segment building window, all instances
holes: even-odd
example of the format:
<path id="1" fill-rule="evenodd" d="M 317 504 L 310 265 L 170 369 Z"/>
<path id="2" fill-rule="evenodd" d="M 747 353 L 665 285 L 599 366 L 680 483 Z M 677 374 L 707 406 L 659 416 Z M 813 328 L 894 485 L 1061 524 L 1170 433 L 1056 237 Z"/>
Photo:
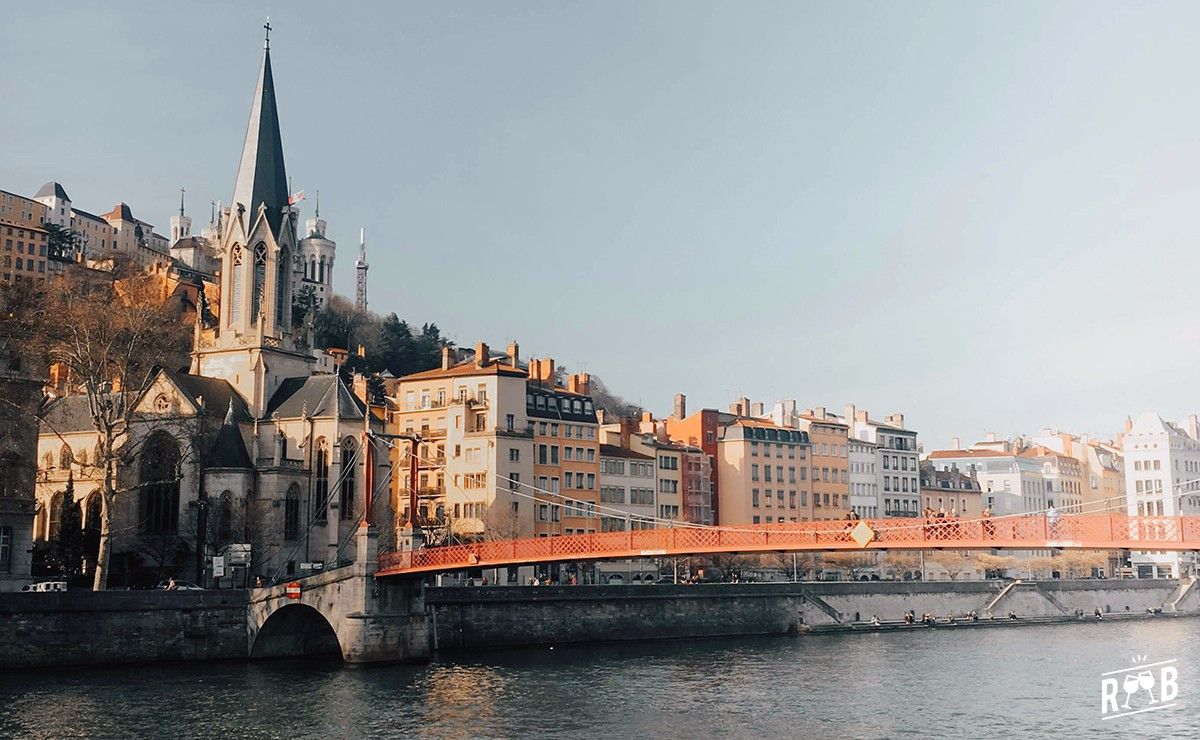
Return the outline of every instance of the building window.
<path id="1" fill-rule="evenodd" d="M 251 311 L 250 315 L 251 323 L 257 322 L 262 308 L 262 303 L 265 284 L 267 256 L 267 248 L 265 243 L 261 242 L 256 245 L 254 252 L 253 281 L 251 299 Z"/>
<path id="2" fill-rule="evenodd" d="M 278 327 L 285 328 L 289 327 L 291 323 L 290 304 L 288 300 L 289 288 L 289 278 L 291 267 L 287 249 L 283 247 L 277 256 L 276 294 L 275 309 L 275 322 Z"/>
<path id="3" fill-rule="evenodd" d="M 0 527 L 0 572 L 7 573 L 11 572 L 12 554 L 12 527 Z"/>
<path id="4" fill-rule="evenodd" d="M 231 251 L 231 257 L 232 267 L 230 279 L 230 311 L 229 326 L 237 323 L 241 314 L 241 300 L 244 278 L 244 270 L 241 246 L 235 244 Z"/>
<path id="5" fill-rule="evenodd" d="M 160 432 L 151 436 L 142 455 L 141 465 L 140 530 L 150 533 L 173 533 L 178 531 L 178 523 L 180 480 L 180 451 L 176 442 L 167 434 Z"/>
<path id="6" fill-rule="evenodd" d="M 297 483 L 292 483 L 285 496 L 284 529 L 284 540 L 293 541 L 299 538 L 300 516 L 300 491 Z"/>
<path id="7" fill-rule="evenodd" d="M 344 520 L 349 520 L 353 518 L 355 503 L 355 492 L 356 474 L 355 455 L 356 451 L 354 440 L 346 437 L 342 445 L 342 470 L 343 480 L 339 500 L 339 519 Z"/>
<path id="8" fill-rule="evenodd" d="M 327 521 L 327 501 L 329 494 L 329 452 L 323 439 L 318 444 L 315 463 L 314 516 L 315 521 Z"/>

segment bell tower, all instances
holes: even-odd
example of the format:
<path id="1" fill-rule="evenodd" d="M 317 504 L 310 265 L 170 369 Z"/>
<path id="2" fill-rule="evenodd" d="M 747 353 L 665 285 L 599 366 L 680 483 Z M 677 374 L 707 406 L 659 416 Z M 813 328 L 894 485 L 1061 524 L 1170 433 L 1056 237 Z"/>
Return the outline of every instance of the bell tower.
<path id="1" fill-rule="evenodd" d="M 192 371 L 202 375 L 225 378 L 240 391 L 256 416 L 262 415 L 271 396 L 284 378 L 310 375 L 315 358 L 292 337 L 291 309 L 298 262 L 297 215 L 290 205 L 271 62 L 268 25 L 263 57 L 251 104 L 250 115 L 230 207 L 221 214 L 217 250 L 221 263 L 221 294 L 218 326 L 212 331 L 198 333 Z"/>

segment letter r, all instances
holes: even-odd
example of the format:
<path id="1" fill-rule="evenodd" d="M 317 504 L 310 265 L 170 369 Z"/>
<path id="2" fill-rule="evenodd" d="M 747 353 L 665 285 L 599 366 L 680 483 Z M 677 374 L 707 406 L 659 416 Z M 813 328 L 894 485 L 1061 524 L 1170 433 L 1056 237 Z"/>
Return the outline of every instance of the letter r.
<path id="1" fill-rule="evenodd" d="M 1111 703 L 1111 711 L 1118 711 L 1117 697 L 1118 691 L 1118 683 L 1116 679 L 1112 678 L 1104 678 L 1102 681 L 1102 704 L 1101 711 L 1103 715 L 1110 711 L 1109 707 Z"/>

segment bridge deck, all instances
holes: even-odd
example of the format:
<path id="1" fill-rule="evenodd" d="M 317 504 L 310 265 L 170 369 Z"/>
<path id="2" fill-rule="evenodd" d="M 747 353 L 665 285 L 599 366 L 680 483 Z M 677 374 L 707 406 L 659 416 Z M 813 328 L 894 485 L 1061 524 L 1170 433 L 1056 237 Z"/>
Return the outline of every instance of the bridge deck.
<path id="1" fill-rule="evenodd" d="M 998 549 L 1021 550 L 1066 549 L 1182 551 L 1200 550 L 1200 517 L 1141 517 L 1111 514 L 1064 515 L 1052 523 L 1043 515 L 963 520 L 889 519 L 863 520 L 871 531 L 859 530 L 859 540 L 851 532 L 856 523 L 841 520 L 730 527 L 651 529 L 539 538 L 500 540 L 381 554 L 377 576 L 426 573 L 549 562 L 734 553 L 817 551 L 964 549 Z"/>

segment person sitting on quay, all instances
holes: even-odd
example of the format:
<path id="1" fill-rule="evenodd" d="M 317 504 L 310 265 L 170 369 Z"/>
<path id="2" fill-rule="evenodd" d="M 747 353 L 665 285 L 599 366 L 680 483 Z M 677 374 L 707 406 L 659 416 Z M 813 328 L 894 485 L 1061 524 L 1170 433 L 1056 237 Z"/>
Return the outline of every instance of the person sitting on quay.
<path id="1" fill-rule="evenodd" d="M 1009 610 L 1008 614 L 1008 618 L 1011 620 L 1016 620 L 1019 618 L 1018 617 L 1015 612 Z"/>
<path id="2" fill-rule="evenodd" d="M 874 614 L 871 619 L 871 624 L 873 628 L 879 628 L 881 625 L 879 618 Z"/>
<path id="3" fill-rule="evenodd" d="M 1101 609 L 1097 606 L 1094 611 L 1094 615 L 1097 620 L 1102 620 L 1103 618 Z"/>
<path id="4" fill-rule="evenodd" d="M 976 622 L 979 621 L 979 617 L 976 611 L 972 610 L 965 615 L 968 620 L 972 622 Z"/>
<path id="5" fill-rule="evenodd" d="M 952 625 L 956 624 L 956 621 L 953 612 L 950 612 L 947 617 L 947 623 Z"/>
<path id="6" fill-rule="evenodd" d="M 915 613 L 909 610 L 905 610 L 903 617 L 903 622 L 906 624 L 913 624 L 915 621 Z"/>

